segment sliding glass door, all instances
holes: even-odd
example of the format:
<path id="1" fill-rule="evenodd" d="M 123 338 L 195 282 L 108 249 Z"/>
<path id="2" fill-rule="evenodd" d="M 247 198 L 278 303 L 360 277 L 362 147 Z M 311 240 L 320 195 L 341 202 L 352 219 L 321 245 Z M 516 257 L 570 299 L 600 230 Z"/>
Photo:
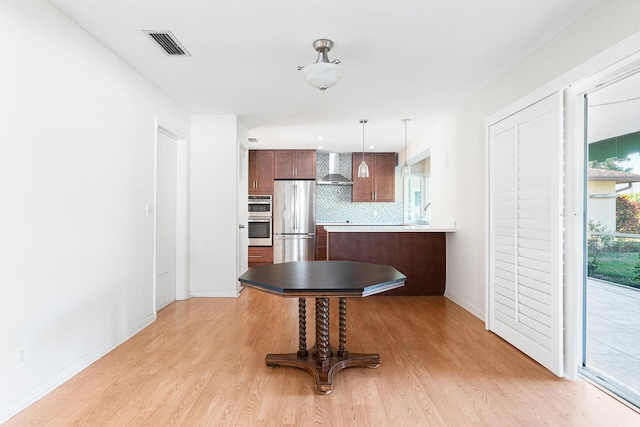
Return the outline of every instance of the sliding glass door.
<path id="1" fill-rule="evenodd" d="M 640 407 L 640 73 L 629 72 L 624 76 L 604 82 L 585 95 L 586 144 L 586 196 L 585 217 L 586 231 L 584 309 L 584 344 L 582 373 L 634 404 Z"/>

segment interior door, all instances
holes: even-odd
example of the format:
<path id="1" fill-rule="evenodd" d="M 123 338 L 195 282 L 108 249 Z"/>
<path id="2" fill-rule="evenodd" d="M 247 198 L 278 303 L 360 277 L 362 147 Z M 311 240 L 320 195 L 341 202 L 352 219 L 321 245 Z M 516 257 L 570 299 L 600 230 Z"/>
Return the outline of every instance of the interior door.
<path id="1" fill-rule="evenodd" d="M 237 244 L 237 275 L 240 276 L 248 269 L 248 224 L 247 220 L 248 214 L 248 152 L 246 146 L 238 145 L 238 190 L 239 194 L 237 202 L 237 221 L 238 225 Z M 238 281 L 238 292 L 243 288 Z"/>
<path id="2" fill-rule="evenodd" d="M 561 97 L 556 93 L 496 123 L 489 126 L 489 241 L 488 306 L 487 328 L 506 340 L 559 376 L 563 376 L 562 245 L 562 144 L 560 135 Z"/>
<path id="3" fill-rule="evenodd" d="M 177 142 L 175 138 L 159 130 L 157 134 L 156 209 L 156 310 L 161 309 L 176 299 L 176 255 L 177 213 Z"/>

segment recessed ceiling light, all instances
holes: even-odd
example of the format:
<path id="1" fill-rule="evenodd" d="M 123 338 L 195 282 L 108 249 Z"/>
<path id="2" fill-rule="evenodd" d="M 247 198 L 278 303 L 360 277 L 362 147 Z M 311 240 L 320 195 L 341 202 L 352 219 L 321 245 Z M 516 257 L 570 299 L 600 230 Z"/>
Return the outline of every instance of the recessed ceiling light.
<path id="1" fill-rule="evenodd" d="M 376 147 L 372 145 L 371 146 L 370 144 L 369 149 L 373 149 Z"/>
<path id="2" fill-rule="evenodd" d="M 323 149 L 323 146 L 319 146 L 316 148 L 320 149 Z"/>
<path id="3" fill-rule="evenodd" d="M 319 136 L 318 139 L 319 140 L 321 141 L 325 139 L 324 138 L 323 136 Z"/>

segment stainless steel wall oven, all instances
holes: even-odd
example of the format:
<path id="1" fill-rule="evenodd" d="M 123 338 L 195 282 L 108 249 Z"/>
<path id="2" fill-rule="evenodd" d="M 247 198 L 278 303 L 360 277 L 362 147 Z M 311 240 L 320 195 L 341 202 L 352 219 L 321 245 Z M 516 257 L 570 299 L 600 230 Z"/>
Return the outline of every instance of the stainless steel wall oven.
<path id="1" fill-rule="evenodd" d="M 272 221 L 272 196 L 268 195 L 250 195 L 248 199 L 248 242 L 249 246 L 272 246 L 272 236 L 273 232 Z"/>
<path id="2" fill-rule="evenodd" d="M 272 195 L 248 195 L 248 217 L 272 217 Z"/>

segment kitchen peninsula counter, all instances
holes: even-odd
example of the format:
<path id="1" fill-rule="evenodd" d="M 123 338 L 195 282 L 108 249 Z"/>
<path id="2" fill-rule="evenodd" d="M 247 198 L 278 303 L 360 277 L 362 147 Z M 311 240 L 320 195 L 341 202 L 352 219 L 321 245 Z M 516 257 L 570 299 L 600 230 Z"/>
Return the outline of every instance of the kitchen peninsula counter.
<path id="1" fill-rule="evenodd" d="M 408 225 L 357 225 L 347 224 L 341 225 L 334 224 L 323 226 L 327 233 L 327 260 L 347 260 L 389 265 L 393 266 L 407 277 L 404 287 L 388 291 L 385 295 L 419 296 L 424 295 L 443 295 L 446 287 L 446 233 L 455 232 L 455 228 L 450 226 Z"/>
<path id="2" fill-rule="evenodd" d="M 368 225 L 360 224 L 328 224 L 323 226 L 327 232 L 431 232 L 444 233 L 455 232 L 455 228 L 451 226 L 440 226 L 405 224 L 391 224 L 387 225 L 383 224 L 372 224 Z"/>

